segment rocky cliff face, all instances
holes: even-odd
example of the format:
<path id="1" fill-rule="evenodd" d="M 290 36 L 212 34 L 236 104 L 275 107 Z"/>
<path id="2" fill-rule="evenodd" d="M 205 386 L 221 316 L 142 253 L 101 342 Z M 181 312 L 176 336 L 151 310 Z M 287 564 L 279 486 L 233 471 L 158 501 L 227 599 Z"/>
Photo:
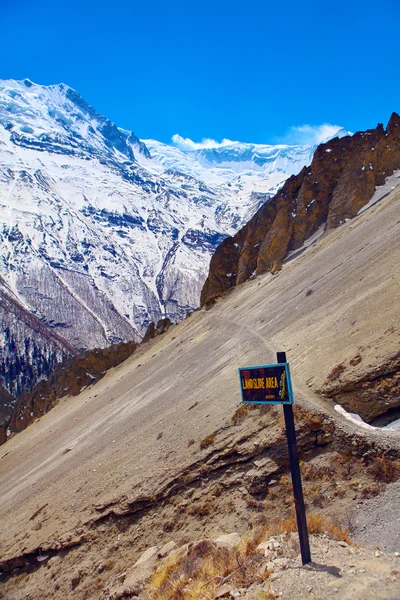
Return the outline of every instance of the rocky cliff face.
<path id="1" fill-rule="evenodd" d="M 256 275 L 269 271 L 273 273 L 280 270 L 282 262 L 290 252 L 300 249 L 311 236 L 336 227 L 355 216 L 361 208 L 369 202 L 373 195 L 376 187 L 385 183 L 385 179 L 400 167 L 400 116 L 393 112 L 386 131 L 381 123 L 374 129 L 341 138 L 336 138 L 318 146 L 310 167 L 306 167 L 297 175 L 290 178 L 272 200 L 267 202 L 237 234 L 224 240 L 217 249 L 211 261 L 209 274 L 202 291 L 201 300 L 202 306 L 218 295 Z"/>

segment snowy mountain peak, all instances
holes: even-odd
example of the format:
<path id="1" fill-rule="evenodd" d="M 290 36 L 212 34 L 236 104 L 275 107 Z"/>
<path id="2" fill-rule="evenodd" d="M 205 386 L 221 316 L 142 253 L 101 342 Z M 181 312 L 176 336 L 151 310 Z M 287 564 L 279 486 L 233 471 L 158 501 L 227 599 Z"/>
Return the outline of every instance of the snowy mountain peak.
<path id="1" fill-rule="evenodd" d="M 10 131 L 13 142 L 20 146 L 53 153 L 81 156 L 102 156 L 109 160 L 128 160 L 135 163 L 137 153 L 149 158 L 149 153 L 145 145 L 133 133 L 121 130 L 112 122 L 100 114 L 92 107 L 72 88 L 64 84 L 44 86 L 35 84 L 28 79 L 21 81 L 9 80 L 0 82 L 0 124 Z"/>
<path id="2" fill-rule="evenodd" d="M 336 131 L 332 132 L 323 138 L 320 143 L 326 143 L 332 139 L 336 137 L 338 138 L 342 138 L 351 135 L 349 136 L 353 135 L 353 133 L 348 131 L 342 127 L 339 127 Z"/>

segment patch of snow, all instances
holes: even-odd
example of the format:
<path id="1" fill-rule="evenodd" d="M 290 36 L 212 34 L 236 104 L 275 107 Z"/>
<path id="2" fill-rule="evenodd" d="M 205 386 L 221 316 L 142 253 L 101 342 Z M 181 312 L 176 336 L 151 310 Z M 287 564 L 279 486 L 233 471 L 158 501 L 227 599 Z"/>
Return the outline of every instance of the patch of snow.
<path id="1" fill-rule="evenodd" d="M 341 405 L 337 404 L 334 406 L 334 410 L 343 416 L 347 420 L 355 424 L 364 429 L 375 430 L 389 430 L 387 429 L 396 430 L 400 430 L 400 418 L 394 421 L 383 427 L 378 427 L 370 425 L 364 422 L 360 415 L 354 413 L 350 413 L 345 410 Z"/>
<path id="2" fill-rule="evenodd" d="M 400 430 L 400 419 L 398 419 L 394 421 L 383 427 L 381 428 L 384 429 L 393 429 Z"/>

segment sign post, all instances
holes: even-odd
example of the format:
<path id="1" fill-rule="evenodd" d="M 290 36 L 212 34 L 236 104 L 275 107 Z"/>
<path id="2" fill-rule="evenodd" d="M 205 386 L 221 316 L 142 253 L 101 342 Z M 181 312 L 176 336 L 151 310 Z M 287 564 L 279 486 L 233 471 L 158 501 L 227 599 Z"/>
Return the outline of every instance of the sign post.
<path id="1" fill-rule="evenodd" d="M 255 404 L 283 404 L 290 465 L 300 546 L 303 566 L 311 561 L 308 533 L 299 462 L 293 411 L 294 396 L 292 390 L 290 374 L 285 352 L 277 352 L 277 364 L 239 369 L 242 396 L 243 402 Z"/>

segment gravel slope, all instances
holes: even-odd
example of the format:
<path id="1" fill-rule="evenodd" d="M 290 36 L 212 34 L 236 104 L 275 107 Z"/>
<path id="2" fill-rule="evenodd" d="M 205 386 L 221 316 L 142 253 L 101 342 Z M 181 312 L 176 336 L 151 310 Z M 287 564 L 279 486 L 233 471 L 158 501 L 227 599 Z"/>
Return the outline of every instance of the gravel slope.
<path id="1" fill-rule="evenodd" d="M 201 457 L 198 447 L 190 442 L 201 440 L 228 422 L 241 403 L 236 367 L 275 362 L 275 349 L 286 350 L 292 370 L 296 400 L 311 408 L 329 413 L 344 431 L 352 432 L 356 427 L 341 418 L 329 403 L 320 399 L 315 390 L 322 386 L 332 368 L 343 361 L 347 363 L 362 347 L 363 361 L 353 368 L 355 373 L 371 368 L 398 350 L 400 319 L 398 311 L 400 247 L 400 191 L 395 191 L 372 208 L 336 230 L 329 232 L 291 261 L 275 277 L 269 274 L 248 282 L 217 303 L 210 311 L 203 310 L 144 346 L 127 361 L 111 371 L 96 385 L 74 398 L 64 398 L 57 407 L 0 448 L 0 545 L 3 559 L 28 551 L 47 541 L 60 538 L 97 515 L 96 506 L 151 493 L 187 464 Z M 397 431 L 363 431 L 365 437 L 380 440 L 381 448 L 400 447 L 400 437 Z M 39 528 L 35 528 L 33 515 L 46 506 L 46 517 Z M 399 523 L 389 514 L 392 530 Z"/>

